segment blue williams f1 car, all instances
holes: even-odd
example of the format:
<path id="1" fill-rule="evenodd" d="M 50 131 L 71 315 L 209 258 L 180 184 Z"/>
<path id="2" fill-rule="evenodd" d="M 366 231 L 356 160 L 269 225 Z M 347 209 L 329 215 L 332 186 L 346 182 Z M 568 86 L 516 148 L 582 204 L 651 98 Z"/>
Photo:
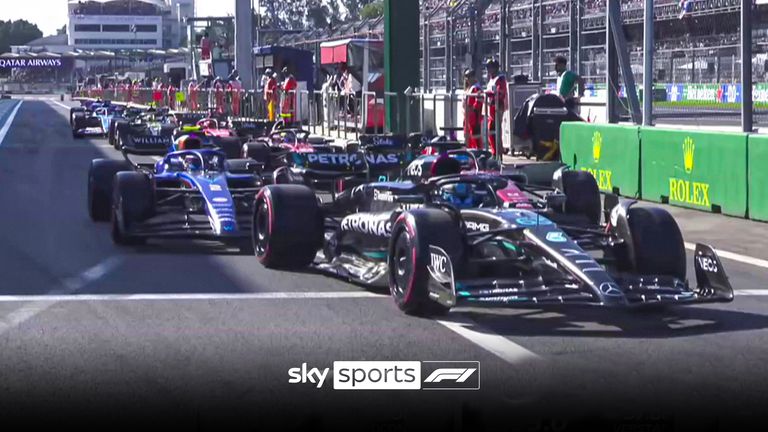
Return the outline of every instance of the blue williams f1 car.
<path id="1" fill-rule="evenodd" d="M 153 164 L 134 163 L 128 155 L 155 155 L 164 154 L 166 147 L 155 145 L 123 147 L 124 160 L 97 159 L 92 161 L 88 181 L 88 210 L 93 221 L 111 221 L 113 242 L 122 245 L 139 244 L 150 238 L 196 238 L 217 240 L 244 250 L 251 250 L 250 238 L 253 197 L 261 187 L 260 165 L 252 160 L 227 160 L 226 155 L 217 148 L 204 148 L 199 138 L 189 136 L 176 142 L 178 150 L 165 154 L 162 159 Z"/>
<path id="2" fill-rule="evenodd" d="M 642 207 L 607 195 L 601 215 L 599 190 L 593 176 L 581 171 L 557 171 L 550 190 L 519 185 L 532 199 L 502 203 L 502 193 L 513 179 L 499 175 L 461 173 L 457 171 L 420 182 L 393 182 L 371 183 L 343 191 L 332 202 L 320 203 L 311 189 L 304 185 L 271 185 L 263 187 L 255 201 L 253 237 L 256 256 L 267 267 L 292 268 L 309 266 L 362 284 L 387 286 L 398 307 L 408 314 L 443 313 L 458 305 L 485 306 L 540 307 L 550 305 L 588 305 L 622 307 L 730 302 L 734 293 L 718 256 L 712 247 L 698 244 L 695 251 L 695 285 L 686 279 L 687 259 L 682 235 L 673 217 L 665 209 Z"/>
<path id="3" fill-rule="evenodd" d="M 75 138 L 81 138 L 88 135 L 105 136 L 109 129 L 111 120 L 115 117 L 120 117 L 124 108 L 112 104 L 108 101 L 95 101 L 81 107 L 75 107 L 70 109 L 70 122 L 72 130 L 72 136 Z"/>

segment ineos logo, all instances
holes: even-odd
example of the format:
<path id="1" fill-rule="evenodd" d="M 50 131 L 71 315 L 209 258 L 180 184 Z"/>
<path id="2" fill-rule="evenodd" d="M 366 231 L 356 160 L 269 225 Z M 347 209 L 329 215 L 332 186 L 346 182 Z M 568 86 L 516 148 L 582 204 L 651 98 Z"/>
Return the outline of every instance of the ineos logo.
<path id="1" fill-rule="evenodd" d="M 447 273 L 446 267 L 447 261 L 447 257 L 435 253 L 431 253 L 431 265 L 433 269 L 441 273 Z"/>
<path id="2" fill-rule="evenodd" d="M 713 258 L 705 256 L 697 256 L 696 258 L 698 262 L 700 267 L 705 271 L 713 273 L 718 273 L 718 269 L 717 262 Z"/>

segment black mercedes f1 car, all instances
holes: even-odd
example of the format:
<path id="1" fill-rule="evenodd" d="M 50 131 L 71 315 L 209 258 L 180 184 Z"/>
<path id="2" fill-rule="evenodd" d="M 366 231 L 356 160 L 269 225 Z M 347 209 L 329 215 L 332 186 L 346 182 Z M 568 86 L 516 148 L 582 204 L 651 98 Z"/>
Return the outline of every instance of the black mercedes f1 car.
<path id="1" fill-rule="evenodd" d="M 684 304 L 733 301 L 733 291 L 718 256 L 712 247 L 700 244 L 695 249 L 695 285 L 686 280 L 686 254 L 680 228 L 665 209 L 644 207 L 607 195 L 602 213 L 600 197 L 594 178 L 585 172 L 563 170 L 556 172 L 553 189 L 522 184 L 501 175 L 459 173 L 432 178 L 422 182 L 393 182 L 371 183 L 341 192 L 334 200 L 323 204 L 312 189 L 304 185 L 270 185 L 260 191 L 254 204 L 253 241 L 258 260 L 267 267 L 292 268 L 311 266 L 361 284 L 387 286 L 400 309 L 411 314 L 442 313 L 458 305 L 494 305 L 499 306 L 592 305 L 622 307 L 667 304 Z M 511 188 L 525 193 L 529 199 L 504 200 Z"/>

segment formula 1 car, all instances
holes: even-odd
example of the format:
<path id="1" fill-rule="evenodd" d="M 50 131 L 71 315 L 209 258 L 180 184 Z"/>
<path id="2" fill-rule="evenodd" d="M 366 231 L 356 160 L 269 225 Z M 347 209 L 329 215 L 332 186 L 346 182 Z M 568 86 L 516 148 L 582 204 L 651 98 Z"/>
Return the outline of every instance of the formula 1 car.
<path id="1" fill-rule="evenodd" d="M 145 113 L 145 109 L 129 105 L 125 106 L 118 106 L 115 111 L 114 115 L 109 118 L 107 122 L 107 135 L 108 143 L 114 147 L 114 148 L 119 150 L 119 147 L 117 139 L 117 123 L 129 123 L 137 119 Z"/>
<path id="2" fill-rule="evenodd" d="M 106 135 L 109 127 L 110 120 L 122 110 L 122 108 L 112 104 L 108 101 L 93 102 L 81 107 L 74 107 L 70 109 L 70 122 L 73 138 L 81 138 L 87 135 L 92 135 L 101 136 Z"/>
<path id="3" fill-rule="evenodd" d="M 166 148 L 170 147 L 174 139 L 174 132 L 177 127 L 176 118 L 166 109 L 157 110 L 151 109 L 143 113 L 130 119 L 120 120 L 116 122 L 114 126 L 115 132 L 114 142 L 113 144 L 118 151 L 126 146 L 129 148 L 152 146 L 159 148 Z"/>
<path id="4" fill-rule="evenodd" d="M 691 287 L 686 279 L 686 255 L 681 233 L 673 217 L 663 209 L 636 206 L 634 202 L 619 203 L 616 196 L 605 197 L 606 222 L 601 223 L 600 197 L 595 179 L 585 172 L 560 170 L 556 173 L 551 190 L 514 185 L 530 198 L 505 201 L 501 192 L 510 187 L 511 180 L 500 175 L 455 173 L 431 178 L 424 182 L 396 182 L 370 183 L 344 192 L 330 203 L 319 203 L 312 189 L 302 185 L 268 185 L 261 190 L 255 201 L 253 240 L 257 258 L 265 267 L 298 268 L 309 266 L 366 285 L 386 285 L 399 308 L 409 314 L 443 313 L 458 305 L 537 307 L 549 305 L 589 305 L 622 307 L 733 301 L 733 290 L 713 248 L 698 244 L 695 253 L 696 285 Z"/>
<path id="5" fill-rule="evenodd" d="M 229 158 L 238 158 L 242 152 L 243 141 L 235 129 L 231 128 L 228 121 L 207 117 L 197 121 L 195 125 L 183 125 L 174 131 L 174 137 L 178 137 L 183 135 L 192 133 L 201 138 L 206 146 L 216 146 L 223 150 Z"/>
<path id="6" fill-rule="evenodd" d="M 250 236 L 253 198 L 261 186 L 260 165 L 251 160 L 228 160 L 223 152 L 214 148 L 205 148 L 201 140 L 189 136 L 180 150 L 165 154 L 163 158 L 154 164 L 134 163 L 128 155 L 163 155 L 165 147 L 155 144 L 142 144 L 137 141 L 123 147 L 124 160 L 95 159 L 91 162 L 88 179 L 88 211 L 94 221 L 111 221 L 113 242 L 122 245 L 140 244 L 149 238 L 198 238 L 218 240 L 247 251 L 251 248 Z"/>

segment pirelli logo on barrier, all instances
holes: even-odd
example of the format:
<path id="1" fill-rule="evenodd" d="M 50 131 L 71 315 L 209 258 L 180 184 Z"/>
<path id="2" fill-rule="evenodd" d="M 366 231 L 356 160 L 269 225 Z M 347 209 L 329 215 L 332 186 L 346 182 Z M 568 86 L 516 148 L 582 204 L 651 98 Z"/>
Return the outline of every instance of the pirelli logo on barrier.
<path id="1" fill-rule="evenodd" d="M 710 194 L 709 196 L 710 184 L 701 182 L 697 182 L 690 179 L 676 178 L 673 177 L 669 179 L 669 201 L 672 203 L 682 203 L 705 207 L 711 207 Z M 687 176 L 692 176 L 695 168 L 695 152 L 696 148 L 694 140 L 690 137 L 686 137 L 682 145 L 682 157 L 684 170 Z"/>
<path id="2" fill-rule="evenodd" d="M 602 169 L 598 168 L 582 167 L 581 170 L 590 172 L 594 176 L 597 181 L 599 189 L 605 191 L 613 191 L 613 185 L 612 181 L 613 173 L 611 170 Z M 603 145 L 603 137 L 600 131 L 595 131 L 592 138 L 592 158 L 595 164 L 599 164 L 602 155 Z"/>

